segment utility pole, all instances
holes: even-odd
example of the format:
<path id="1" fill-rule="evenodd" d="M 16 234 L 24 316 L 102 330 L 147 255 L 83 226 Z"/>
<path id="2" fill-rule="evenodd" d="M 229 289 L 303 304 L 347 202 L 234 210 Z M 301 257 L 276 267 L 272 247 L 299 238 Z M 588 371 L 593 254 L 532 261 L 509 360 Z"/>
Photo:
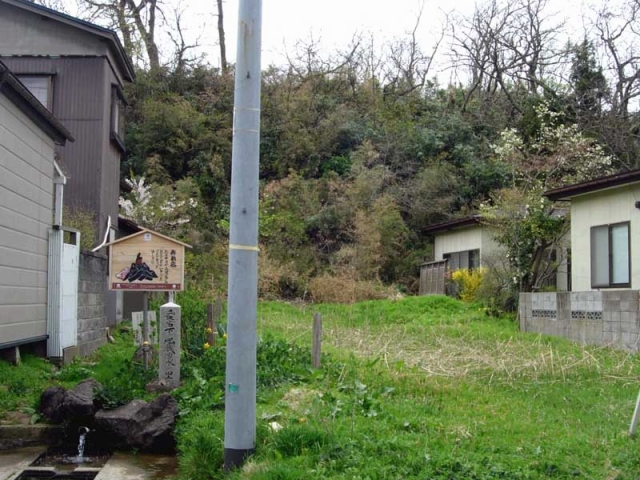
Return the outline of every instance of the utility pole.
<path id="1" fill-rule="evenodd" d="M 239 5 L 236 66 L 235 72 L 234 127 L 233 134 L 228 287 L 228 326 L 225 401 L 224 470 L 236 469 L 254 452 L 256 436 L 256 357 L 257 339 L 256 332 L 257 298 L 259 157 L 261 66 L 261 42 L 262 0 L 240 0 Z"/>

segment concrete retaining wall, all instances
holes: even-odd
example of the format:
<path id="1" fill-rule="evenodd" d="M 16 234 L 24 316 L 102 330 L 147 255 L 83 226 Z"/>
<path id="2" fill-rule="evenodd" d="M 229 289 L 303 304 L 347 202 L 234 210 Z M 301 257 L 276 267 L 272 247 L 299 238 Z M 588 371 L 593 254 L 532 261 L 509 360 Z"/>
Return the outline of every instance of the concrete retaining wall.
<path id="1" fill-rule="evenodd" d="M 640 292 L 636 290 L 622 290 L 618 291 L 597 291 L 542 293 L 520 293 L 519 314 L 521 331 L 541 333 L 566 338 L 586 344 L 611 346 L 635 352 L 640 350 L 640 317 L 639 304 Z"/>
<path id="2" fill-rule="evenodd" d="M 79 281 L 78 290 L 78 349 L 77 353 L 81 356 L 86 356 L 106 342 L 106 331 L 108 327 L 107 314 L 107 301 L 106 297 L 108 272 L 108 260 L 106 256 L 83 251 L 80 255 Z"/>

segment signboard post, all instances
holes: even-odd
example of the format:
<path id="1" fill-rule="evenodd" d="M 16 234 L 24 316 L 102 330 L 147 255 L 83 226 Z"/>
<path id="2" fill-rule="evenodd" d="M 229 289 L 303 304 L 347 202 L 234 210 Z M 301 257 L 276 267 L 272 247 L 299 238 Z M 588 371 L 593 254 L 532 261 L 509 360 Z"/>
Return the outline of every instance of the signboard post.
<path id="1" fill-rule="evenodd" d="M 184 243 L 144 228 L 142 231 L 109 243 L 109 289 L 117 291 L 134 291 L 143 293 L 143 339 L 142 346 L 145 370 L 149 366 L 150 328 L 147 304 L 149 291 L 157 292 L 166 291 L 171 293 L 184 290 L 184 270 L 185 248 L 192 248 Z M 161 332 L 160 355 L 160 376 L 164 372 L 171 371 L 171 385 L 179 385 L 179 369 L 176 380 L 175 369 L 163 369 L 162 363 L 169 355 L 173 359 L 176 355 L 175 349 L 179 349 L 180 341 L 179 334 L 180 316 L 179 307 L 171 303 L 177 310 L 177 322 L 173 321 L 173 335 L 163 337 Z M 175 319 L 175 309 L 172 314 Z"/>

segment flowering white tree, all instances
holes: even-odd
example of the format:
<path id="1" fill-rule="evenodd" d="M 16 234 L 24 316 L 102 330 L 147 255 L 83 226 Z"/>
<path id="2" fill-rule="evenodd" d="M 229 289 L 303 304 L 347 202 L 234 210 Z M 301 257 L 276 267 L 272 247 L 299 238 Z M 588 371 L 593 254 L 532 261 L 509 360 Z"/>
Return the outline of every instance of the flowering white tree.
<path id="1" fill-rule="evenodd" d="M 131 191 L 126 198 L 120 197 L 119 201 L 121 215 L 136 222 L 142 226 L 168 234 L 182 236 L 186 235 L 186 227 L 197 213 L 197 209 L 199 205 L 199 191 L 193 179 L 189 178 L 168 185 L 150 184 L 145 183 L 144 177 L 125 179 L 126 184 L 130 187 Z"/>
<path id="2" fill-rule="evenodd" d="M 547 104 L 543 103 L 535 110 L 540 126 L 538 136 L 527 143 L 515 129 L 508 129 L 502 132 L 500 143 L 493 147 L 497 159 L 511 166 L 512 176 L 512 187 L 495 192 L 490 203 L 479 207 L 484 222 L 494 227 L 495 238 L 507 251 L 507 259 L 512 268 L 512 281 L 522 291 L 538 290 L 545 280 L 556 273 L 558 262 L 562 260 L 557 255 L 559 242 L 568 231 L 569 223 L 568 212 L 559 209 L 541 195 L 545 190 L 592 179 L 612 172 L 612 158 L 594 141 L 583 134 L 576 125 L 557 124 L 557 114 L 550 111 Z M 555 262 L 551 258 L 555 250 L 556 254 Z"/>

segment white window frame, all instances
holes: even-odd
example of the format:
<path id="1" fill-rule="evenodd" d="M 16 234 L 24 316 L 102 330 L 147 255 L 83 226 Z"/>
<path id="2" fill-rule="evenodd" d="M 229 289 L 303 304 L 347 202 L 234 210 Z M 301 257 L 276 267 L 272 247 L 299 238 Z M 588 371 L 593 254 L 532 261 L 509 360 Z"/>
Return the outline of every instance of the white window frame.
<path id="1" fill-rule="evenodd" d="M 630 288 L 632 283 L 631 278 L 631 249 L 630 222 L 618 222 L 620 223 L 600 225 L 591 227 L 590 234 L 590 257 L 591 279 L 591 288 L 595 289 L 606 288 Z M 627 231 L 626 242 L 626 250 L 627 282 L 613 282 L 614 266 L 616 259 L 615 257 L 621 253 L 614 250 L 615 244 L 612 231 L 625 225 Z M 602 271 L 598 272 L 596 264 L 599 262 L 605 269 L 606 281 L 601 281 L 597 278 Z M 599 241 L 603 241 L 604 237 L 606 240 L 606 252 L 604 253 L 597 251 Z M 598 240 L 598 232 L 600 232 L 600 240 Z M 606 236 L 601 235 L 606 231 Z M 601 255 L 605 255 L 604 259 Z"/>
<path id="2" fill-rule="evenodd" d="M 52 75 L 48 74 L 20 74 L 16 76 L 29 92 L 37 99 L 42 103 L 42 105 L 50 111 L 52 111 L 53 87 Z M 44 102 L 42 98 L 33 90 L 33 86 L 30 87 L 29 80 L 35 80 L 33 79 L 44 80 L 46 83 L 46 98 Z"/>

